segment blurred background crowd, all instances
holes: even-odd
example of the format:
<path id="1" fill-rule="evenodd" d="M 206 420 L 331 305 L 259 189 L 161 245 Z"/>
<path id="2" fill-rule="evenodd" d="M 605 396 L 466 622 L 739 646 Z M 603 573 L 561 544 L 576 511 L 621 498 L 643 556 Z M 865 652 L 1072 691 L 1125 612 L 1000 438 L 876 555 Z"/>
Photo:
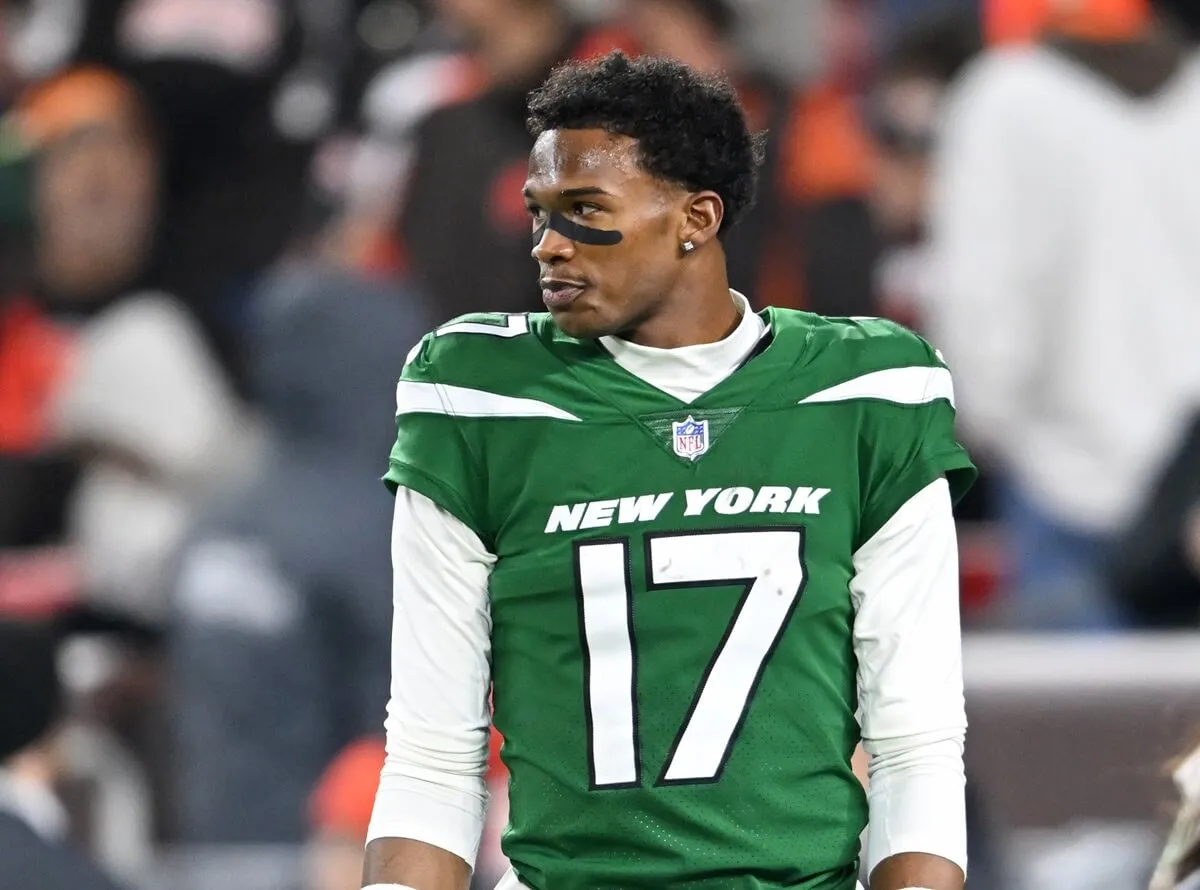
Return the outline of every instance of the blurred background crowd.
<path id="1" fill-rule="evenodd" d="M 392 391 L 405 354 L 426 329 L 466 311 L 539 309 L 521 189 L 530 141 L 523 126 L 523 97 L 558 61 L 623 50 L 668 55 L 733 78 L 754 127 L 770 134 L 758 205 L 728 243 L 732 283 L 755 302 L 840 315 L 888 315 L 925 333 L 955 372 L 962 435 L 985 474 L 960 511 L 971 790 L 972 890 L 1145 890 L 1169 824 L 1174 796 L 1166 765 L 1200 730 L 1200 32 L 1200 3 L 1175 0 L 0 0 L 0 890 L 351 890 L 358 887 L 362 844 L 380 766 L 390 627 L 389 497 L 378 481 L 392 437 Z M 504 819 L 503 766 L 493 757 L 494 806 L 476 884 L 486 890 L 504 868 L 495 838 Z"/>

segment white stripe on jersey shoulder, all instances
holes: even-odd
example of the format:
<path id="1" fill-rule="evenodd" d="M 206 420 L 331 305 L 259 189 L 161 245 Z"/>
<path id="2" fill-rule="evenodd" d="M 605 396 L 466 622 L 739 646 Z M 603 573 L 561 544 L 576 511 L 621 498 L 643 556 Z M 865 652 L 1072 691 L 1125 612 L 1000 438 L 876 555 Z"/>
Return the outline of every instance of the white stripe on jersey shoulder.
<path id="1" fill-rule="evenodd" d="M 424 341 L 418 341 L 407 354 L 405 359 L 404 366 L 405 368 L 412 363 L 420 352 L 424 344 Z"/>
<path id="2" fill-rule="evenodd" d="M 520 314 L 508 316 L 504 325 L 500 325 L 477 322 L 460 322 L 448 324 L 435 330 L 434 335 L 438 337 L 450 334 L 480 334 L 506 338 L 516 337 L 528 333 L 529 329 L 528 315 Z"/>
<path id="3" fill-rule="evenodd" d="M 944 399 L 954 406 L 953 382 L 949 371 L 941 367 L 916 366 L 886 369 L 865 374 L 820 391 L 800 400 L 799 404 L 827 403 L 860 399 L 874 399 L 909 405 L 921 404 Z"/>
<path id="4" fill-rule="evenodd" d="M 397 415 L 422 413 L 474 418 L 489 417 L 540 417 L 573 421 L 582 421 L 579 417 L 555 406 L 538 400 L 500 395 L 482 390 L 445 384 L 401 380 L 397 386 Z"/>

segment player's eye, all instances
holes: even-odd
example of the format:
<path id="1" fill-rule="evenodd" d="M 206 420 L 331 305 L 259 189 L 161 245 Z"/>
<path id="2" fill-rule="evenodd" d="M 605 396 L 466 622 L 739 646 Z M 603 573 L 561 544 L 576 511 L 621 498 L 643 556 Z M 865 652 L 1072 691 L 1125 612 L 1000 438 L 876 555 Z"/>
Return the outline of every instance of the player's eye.
<path id="1" fill-rule="evenodd" d="M 536 224 L 541 224 L 545 218 L 545 210 L 535 205 L 527 205 L 527 210 L 531 217 L 532 221 Z"/>
<path id="2" fill-rule="evenodd" d="M 587 217 L 602 212 L 602 208 L 594 204 L 586 202 L 575 202 L 572 206 L 572 213 L 577 216 L 586 218 Z"/>

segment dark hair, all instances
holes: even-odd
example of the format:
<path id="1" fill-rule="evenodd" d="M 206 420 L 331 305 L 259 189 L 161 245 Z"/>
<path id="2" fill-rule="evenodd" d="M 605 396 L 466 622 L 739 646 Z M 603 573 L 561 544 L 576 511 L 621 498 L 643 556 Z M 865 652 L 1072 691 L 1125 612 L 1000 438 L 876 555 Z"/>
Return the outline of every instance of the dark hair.
<path id="1" fill-rule="evenodd" d="M 701 74 L 676 61 L 654 57 L 629 58 L 619 51 L 597 61 L 568 63 L 556 68 L 545 83 L 530 94 L 528 128 L 533 137 L 554 129 L 600 129 L 637 140 L 641 165 L 649 174 L 692 190 L 713 190 L 721 197 L 726 212 L 720 230 L 723 235 L 754 203 L 758 169 L 763 160 L 763 139 L 750 133 L 734 87 L 723 77 Z"/>
<path id="2" fill-rule="evenodd" d="M 56 663 L 56 637 L 47 626 L 3 619 L 0 623 L 0 763 L 42 739 L 58 719 L 63 702 L 63 694 Z"/>

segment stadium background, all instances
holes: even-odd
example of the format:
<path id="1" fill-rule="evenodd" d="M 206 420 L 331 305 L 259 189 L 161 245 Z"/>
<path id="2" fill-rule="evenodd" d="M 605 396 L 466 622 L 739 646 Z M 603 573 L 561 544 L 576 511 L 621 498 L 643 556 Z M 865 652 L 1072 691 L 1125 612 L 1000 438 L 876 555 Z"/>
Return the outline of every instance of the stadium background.
<path id="1" fill-rule="evenodd" d="M 75 841 L 128 887 L 352 890 L 379 762 L 390 612 L 387 548 L 389 502 L 377 480 L 389 442 L 391 386 L 407 351 L 424 330 L 462 311 L 537 309 L 520 188 L 527 145 L 519 99 L 556 60 L 624 49 L 664 53 L 733 73 L 754 124 L 772 134 L 758 209 L 729 249 L 734 280 L 756 301 L 843 315 L 888 315 L 933 335 L 943 307 L 925 294 L 930 178 L 939 182 L 939 101 L 977 52 L 997 55 L 1047 34 L 1092 44 L 1125 40 L 1142 28 L 1149 8 L 1133 0 L 587 0 L 2 0 L 0 17 L 0 619 L 53 626 L 68 698 L 61 791 Z M 1145 887 L 1174 804 L 1167 766 L 1200 729 L 1200 487 L 1188 396 L 1181 396 L 1151 465 L 1129 470 L 1135 505 L 1105 527 L 1075 534 L 1052 503 L 1013 511 L 1011 449 L 1037 449 L 1018 422 L 1003 427 L 1009 441 L 967 439 L 985 474 L 960 515 L 972 819 L 976 890 L 1133 890 Z M 1028 585 L 1016 552 L 1030 532 L 1104 578 L 1103 597 L 1046 571 Z M 1071 338 L 1083 335 L 1048 312 L 1023 318 L 1031 341 L 1052 330 L 1060 354 L 1090 360 Z M 495 801 L 478 887 L 500 873 L 494 837 L 503 818 L 502 768 L 493 756 Z M 1200 396 L 1200 347 L 1172 366 L 1184 376 L 1162 385 Z M 1164 220 L 1181 254 L 1200 256 L 1200 228 Z M 9 676 L 0 682 L 0 727 L 24 707 Z M 1182 320 L 1200 303 L 1200 275 L 1182 303 L 1157 308 Z M 1195 157 L 1170 172 L 1185 195 L 1198 180 Z M 1183 33 L 1198 20 L 1191 2 L 1167 3 Z M 972 181 L 958 176 L 948 201 L 970 204 Z M 1156 301 L 1152 274 L 1129 313 Z"/>

